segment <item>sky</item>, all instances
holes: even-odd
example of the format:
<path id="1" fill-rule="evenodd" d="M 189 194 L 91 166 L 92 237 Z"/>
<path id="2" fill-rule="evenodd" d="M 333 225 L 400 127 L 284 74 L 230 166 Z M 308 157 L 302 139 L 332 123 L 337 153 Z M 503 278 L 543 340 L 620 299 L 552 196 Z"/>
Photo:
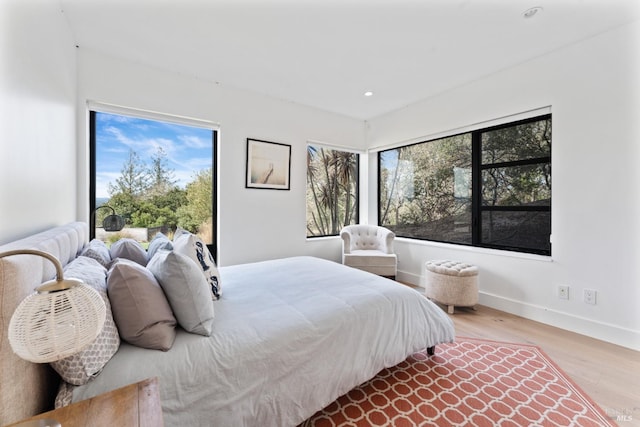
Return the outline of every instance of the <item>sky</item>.
<path id="1" fill-rule="evenodd" d="M 184 188 L 195 176 L 197 172 L 212 167 L 212 130 L 208 129 L 119 115 L 96 112 L 96 198 L 110 198 L 108 191 L 109 183 L 115 183 L 129 157 L 130 150 L 135 151 L 143 162 L 150 166 L 152 156 L 156 154 L 159 146 L 166 153 L 166 165 L 173 173 L 179 187 Z"/>

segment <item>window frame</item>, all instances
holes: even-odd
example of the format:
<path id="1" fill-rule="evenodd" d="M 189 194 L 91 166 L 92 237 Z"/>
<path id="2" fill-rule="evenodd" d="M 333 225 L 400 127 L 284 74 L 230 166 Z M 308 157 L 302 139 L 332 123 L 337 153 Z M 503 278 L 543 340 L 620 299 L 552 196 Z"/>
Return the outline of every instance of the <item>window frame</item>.
<path id="1" fill-rule="evenodd" d="M 93 214 L 96 208 L 96 184 L 97 160 L 96 155 L 97 149 L 96 142 L 96 113 L 101 113 L 119 115 L 176 124 L 186 126 L 205 128 L 212 132 L 212 228 L 213 237 L 211 244 L 206 244 L 214 259 L 218 260 L 217 248 L 218 232 L 218 216 L 217 212 L 218 204 L 218 139 L 219 129 L 217 125 L 192 119 L 154 113 L 147 113 L 137 110 L 98 104 L 89 104 L 89 118 L 89 213 L 89 239 L 95 238 L 95 221 L 96 215 Z"/>
<path id="2" fill-rule="evenodd" d="M 551 171 L 552 163 L 552 155 L 547 156 L 492 163 L 482 163 L 482 134 L 493 131 L 510 128 L 526 124 L 547 120 L 552 121 L 552 113 L 545 113 L 513 121 L 506 122 L 491 126 L 471 129 L 466 131 L 453 133 L 426 140 L 392 147 L 377 152 L 377 201 L 378 225 L 382 226 L 380 217 L 382 194 L 381 175 L 382 167 L 382 153 L 405 147 L 413 146 L 443 139 L 467 134 L 471 134 L 471 157 L 472 161 L 471 182 L 471 243 L 456 242 L 398 235 L 396 236 L 410 239 L 473 247 L 502 250 L 527 254 L 550 256 L 552 251 L 551 238 L 551 223 L 549 230 L 549 249 L 526 248 L 482 242 L 482 214 L 489 211 L 500 212 L 548 212 L 551 218 L 552 197 L 548 206 L 482 206 L 482 172 L 487 169 L 507 167 L 525 166 L 547 164 Z"/>
<path id="3" fill-rule="evenodd" d="M 360 218 L 360 192 L 361 188 L 360 183 L 360 179 L 362 155 L 363 153 L 359 151 L 343 147 L 339 147 L 317 142 L 309 141 L 306 145 L 308 151 L 309 147 L 328 150 L 337 151 L 354 154 L 356 156 L 355 185 L 356 192 L 355 209 L 353 223 L 358 225 Z M 306 204 L 306 199 L 308 188 L 308 170 L 305 176 L 305 231 L 306 229 L 308 211 Z M 338 236 L 340 232 L 339 230 L 336 234 L 326 234 L 310 236 L 305 232 L 306 239 L 314 239 Z"/>

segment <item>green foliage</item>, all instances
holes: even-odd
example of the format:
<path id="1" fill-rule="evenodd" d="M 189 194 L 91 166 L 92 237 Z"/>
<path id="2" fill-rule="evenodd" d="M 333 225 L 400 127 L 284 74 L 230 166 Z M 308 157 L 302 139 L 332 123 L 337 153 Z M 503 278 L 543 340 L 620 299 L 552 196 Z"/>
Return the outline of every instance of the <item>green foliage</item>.
<path id="1" fill-rule="evenodd" d="M 186 186 L 185 197 L 186 203 L 183 203 L 177 210 L 178 223 L 183 228 L 194 233 L 198 233 L 200 227 L 205 223 L 211 223 L 212 219 L 212 205 L 211 200 L 213 192 L 213 182 L 212 169 L 210 168 L 196 173 L 192 181 Z"/>
<path id="2" fill-rule="evenodd" d="M 151 160 L 151 167 L 147 168 L 135 151 L 131 151 L 128 159 L 122 167 L 120 176 L 116 179 L 115 184 L 109 184 L 110 199 L 108 204 L 124 217 L 127 226 L 148 228 L 165 226 L 172 230 L 179 226 L 197 233 L 203 224 L 212 222 L 212 168 L 196 173 L 192 182 L 182 189 L 175 184 L 174 171 L 167 167 L 166 154 L 160 147 Z M 109 214 L 111 210 L 105 209 L 99 210 L 100 219 Z"/>
<path id="3" fill-rule="evenodd" d="M 357 219 L 357 179 L 358 165 L 357 154 L 343 151 L 320 148 L 308 146 L 307 155 L 307 237 L 322 236 L 338 234 L 342 227 L 354 223 Z"/>
<path id="4" fill-rule="evenodd" d="M 128 160 L 123 165 L 120 177 L 117 178 L 115 184 L 109 184 L 109 192 L 111 196 L 122 194 L 134 197 L 142 196 L 149 189 L 149 175 L 144 163 L 136 152 L 130 149 Z"/>
<path id="5" fill-rule="evenodd" d="M 505 239 L 511 239 L 518 234 L 524 235 L 527 229 L 544 229 L 549 225 L 541 224 L 548 216 L 527 212 L 520 214 L 518 208 L 529 206 L 548 206 L 551 199 L 551 119 L 544 119 L 443 138 L 380 152 L 380 186 L 379 215 L 380 223 L 396 231 L 399 235 L 444 241 L 470 243 L 471 235 L 471 197 L 472 167 L 480 169 L 481 206 L 499 206 L 505 213 L 490 212 L 483 217 L 483 239 L 495 241 L 496 230 L 507 230 Z M 482 161 L 478 165 L 472 165 L 472 141 L 479 141 L 475 146 Z M 531 240 L 535 237 L 528 236 L 520 240 Z M 548 234 L 547 241 L 539 246 L 548 245 Z"/>
<path id="6" fill-rule="evenodd" d="M 456 170 L 471 170 L 471 138 L 469 134 L 465 134 L 400 148 L 381 153 L 382 159 L 380 193 L 380 223 L 384 225 L 417 225 L 457 215 L 466 209 L 466 203 L 460 203 L 460 198 L 455 195 L 461 192 L 460 182 L 456 182 Z"/>
<path id="7" fill-rule="evenodd" d="M 147 194 L 151 196 L 161 196 L 169 192 L 175 188 L 176 181 L 174 171 L 168 168 L 167 163 L 166 154 L 163 148 L 159 147 L 151 159 L 151 166 L 148 171 L 149 186 Z"/>

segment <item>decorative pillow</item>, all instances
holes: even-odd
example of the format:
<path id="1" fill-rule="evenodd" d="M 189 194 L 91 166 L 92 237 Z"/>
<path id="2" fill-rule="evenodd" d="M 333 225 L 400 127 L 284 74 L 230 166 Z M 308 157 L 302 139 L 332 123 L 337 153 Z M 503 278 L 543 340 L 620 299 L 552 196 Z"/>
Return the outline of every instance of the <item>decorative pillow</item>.
<path id="1" fill-rule="evenodd" d="M 81 255 L 87 257 L 92 258 L 99 262 L 103 266 L 107 269 L 111 261 L 111 257 L 109 249 L 103 241 L 98 239 L 93 239 L 82 249 Z"/>
<path id="2" fill-rule="evenodd" d="M 193 234 L 188 231 L 180 227 L 177 227 L 174 233 L 173 237 L 173 241 L 176 241 L 181 235 L 186 234 Z"/>
<path id="3" fill-rule="evenodd" d="M 186 331 L 201 335 L 210 336 L 212 331 L 214 315 L 214 310 L 210 295 L 209 287 L 198 265 L 188 257 L 174 251 L 159 250 L 150 261 L 147 268 L 153 273 L 164 290 L 178 322 Z"/>
<path id="4" fill-rule="evenodd" d="M 173 245 L 166 235 L 160 232 L 158 232 L 153 238 L 148 247 L 147 252 L 147 259 L 150 260 L 157 251 L 157 250 L 162 249 L 169 250 L 173 249 Z"/>
<path id="5" fill-rule="evenodd" d="M 149 270 L 133 261 L 126 259 L 116 259 L 113 263 L 108 273 L 107 286 L 108 294 L 112 303 L 113 313 L 121 338 L 131 344 L 141 347 L 166 351 L 170 349 L 173 344 L 176 334 L 175 328 L 176 320 L 163 291 L 154 276 Z"/>
<path id="6" fill-rule="evenodd" d="M 221 295 L 221 281 L 219 272 L 212 256 L 206 245 L 198 236 L 188 232 L 185 232 L 179 235 L 177 240 L 174 235 L 173 250 L 176 252 L 187 256 L 200 266 L 202 273 L 210 286 L 211 298 L 217 301 Z"/>
<path id="7" fill-rule="evenodd" d="M 133 239 L 129 238 L 122 238 L 112 244 L 110 250 L 111 259 L 114 260 L 118 258 L 122 258 L 131 260 L 145 267 L 147 263 L 147 253 L 140 243 Z"/>
<path id="8" fill-rule="evenodd" d="M 68 264 L 64 269 L 65 277 L 78 279 L 94 289 L 102 296 L 106 306 L 106 317 L 103 329 L 94 342 L 80 352 L 61 360 L 51 363 L 52 368 L 67 382 L 76 385 L 81 385 L 86 383 L 92 378 L 98 375 L 106 364 L 117 351 L 120 344 L 120 338 L 113 318 L 112 311 L 106 288 L 106 269 L 94 259 L 83 256 L 80 256 Z"/>
<path id="9" fill-rule="evenodd" d="M 54 404 L 55 409 L 70 405 L 72 403 L 73 393 L 74 386 L 61 380 L 56 396 Z"/>

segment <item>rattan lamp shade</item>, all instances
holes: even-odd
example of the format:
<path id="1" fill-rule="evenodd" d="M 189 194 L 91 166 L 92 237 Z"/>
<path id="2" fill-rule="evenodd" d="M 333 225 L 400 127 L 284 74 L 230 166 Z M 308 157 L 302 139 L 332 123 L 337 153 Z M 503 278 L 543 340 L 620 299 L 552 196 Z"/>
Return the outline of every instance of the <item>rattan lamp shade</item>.
<path id="1" fill-rule="evenodd" d="M 40 255 L 54 262 L 57 272 L 57 279 L 45 283 L 37 288 L 35 293 L 28 296 L 19 304 L 10 320 L 8 338 L 13 351 L 21 358 L 36 363 L 46 363 L 62 359 L 78 352 L 95 340 L 104 325 L 106 310 L 104 301 L 98 292 L 76 279 L 64 279 L 59 261 L 49 254 L 39 251 L 26 250 L 3 253 L 0 257 L 22 254 Z"/>

